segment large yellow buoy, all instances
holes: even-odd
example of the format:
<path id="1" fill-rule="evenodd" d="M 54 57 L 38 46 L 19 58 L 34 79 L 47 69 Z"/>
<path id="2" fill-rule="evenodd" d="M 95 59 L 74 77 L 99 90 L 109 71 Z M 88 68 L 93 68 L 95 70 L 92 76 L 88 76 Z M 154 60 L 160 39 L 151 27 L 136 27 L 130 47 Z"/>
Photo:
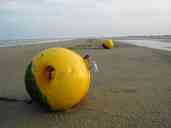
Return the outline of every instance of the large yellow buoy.
<path id="1" fill-rule="evenodd" d="M 107 39 L 106 41 L 105 39 L 102 45 L 105 49 L 109 49 L 113 48 L 113 43 L 112 39 Z"/>
<path id="2" fill-rule="evenodd" d="M 45 106 L 51 110 L 64 110 L 69 108 L 79 103 L 82 98 L 87 94 L 90 83 L 90 71 L 87 66 L 84 60 L 81 56 L 74 52 L 70 50 L 63 48 L 50 48 L 41 52 L 33 58 L 26 71 L 25 80 L 26 85 L 26 89 L 30 95 L 33 100 Z"/>

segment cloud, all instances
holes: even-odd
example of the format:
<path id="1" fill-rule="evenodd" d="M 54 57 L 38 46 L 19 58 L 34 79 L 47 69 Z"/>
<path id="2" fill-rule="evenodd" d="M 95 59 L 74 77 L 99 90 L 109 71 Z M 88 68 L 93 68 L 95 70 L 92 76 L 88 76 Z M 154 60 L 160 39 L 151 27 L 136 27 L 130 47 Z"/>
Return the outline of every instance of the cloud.
<path id="1" fill-rule="evenodd" d="M 171 26 L 171 20 L 170 16 L 171 10 L 169 7 L 169 0 L 131 0 L 127 1 L 123 0 L 83 0 L 85 1 L 77 0 L 26 0 L 1 0 L 0 5 L 0 19 L 1 21 L 0 28 L 0 38 L 19 38 L 42 37 L 47 37 L 70 36 L 87 36 L 91 35 L 102 36 L 107 36 L 111 35 L 115 36 L 119 35 L 136 34 L 149 34 L 154 33 L 171 34 L 170 30 L 166 29 Z"/>
<path id="2" fill-rule="evenodd" d="M 113 7 L 113 14 L 112 18 L 113 22 L 112 26 L 113 28 L 112 30 L 115 35 L 119 34 L 122 35 L 130 35 L 147 34 L 145 35 L 152 34 L 171 34 L 171 31 L 167 29 L 170 27 L 171 27 L 171 16 L 170 18 L 171 9 L 169 6 L 171 1 L 167 0 L 128 0 L 130 1 L 120 0 L 119 2 L 115 0 L 112 1 L 115 3 Z"/>
<path id="3" fill-rule="evenodd" d="M 97 2 L 97 0 L 89 0 L 85 1 L 75 0 L 63 0 L 59 1 L 51 0 L 42 0 L 44 1 L 39 0 L 39 2 L 17 0 L 13 1 L 7 1 L 0 5 L 0 18 L 3 19 L 0 26 L 6 25 L 6 29 L 7 30 L 3 29 L 4 31 L 8 31 L 12 32 L 4 37 L 15 38 L 16 34 L 19 37 L 36 37 L 40 36 L 44 37 L 48 36 L 52 37 L 53 36 L 77 36 L 96 35 L 100 34 L 101 35 L 108 33 L 108 29 L 112 22 L 111 17 L 112 16 L 111 1 L 109 0 L 106 2 L 103 0 Z M 3 37 L 0 35 L 1 39 Z"/>

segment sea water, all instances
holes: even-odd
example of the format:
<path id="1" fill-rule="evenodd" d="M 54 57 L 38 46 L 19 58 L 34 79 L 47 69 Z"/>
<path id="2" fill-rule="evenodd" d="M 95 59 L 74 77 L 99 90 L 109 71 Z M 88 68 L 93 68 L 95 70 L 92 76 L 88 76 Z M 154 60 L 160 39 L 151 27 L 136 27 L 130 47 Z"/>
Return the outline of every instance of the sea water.
<path id="1" fill-rule="evenodd" d="M 51 43 L 61 41 L 72 40 L 70 39 L 22 39 L 18 40 L 0 40 L 0 47 L 7 47 L 20 46 L 29 45 L 38 44 L 47 43 Z"/>
<path id="2" fill-rule="evenodd" d="M 120 40 L 121 42 L 131 44 L 138 46 L 140 46 L 150 48 L 164 50 L 171 51 L 171 40 L 164 41 L 160 40 L 141 40 L 135 39 L 137 40 Z"/>

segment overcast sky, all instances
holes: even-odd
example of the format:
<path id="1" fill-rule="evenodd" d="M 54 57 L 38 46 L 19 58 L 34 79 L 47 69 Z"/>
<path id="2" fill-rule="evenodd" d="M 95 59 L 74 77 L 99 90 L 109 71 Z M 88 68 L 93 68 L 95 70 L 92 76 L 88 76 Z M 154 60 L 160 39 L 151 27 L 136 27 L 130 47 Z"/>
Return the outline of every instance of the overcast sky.
<path id="1" fill-rule="evenodd" d="M 0 0 L 0 39 L 30 38 L 51 37 L 64 37 L 97 36 L 116 36 L 148 34 L 171 34 L 171 6 L 169 0 Z"/>

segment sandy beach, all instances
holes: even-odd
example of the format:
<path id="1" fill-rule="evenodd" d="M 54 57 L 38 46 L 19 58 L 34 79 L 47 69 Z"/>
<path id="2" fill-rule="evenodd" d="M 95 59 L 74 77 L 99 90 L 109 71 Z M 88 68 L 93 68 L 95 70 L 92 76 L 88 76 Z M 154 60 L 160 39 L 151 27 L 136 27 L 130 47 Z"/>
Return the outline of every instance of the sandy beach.
<path id="1" fill-rule="evenodd" d="M 171 52 L 135 46 L 127 44 L 119 43 L 119 47 L 108 50 L 97 48 L 97 44 L 93 41 L 80 39 L 81 40 L 74 40 L 54 43 L 23 46 L 0 48 L 0 97 L 9 97 L 21 99 L 30 99 L 25 89 L 24 78 L 25 70 L 32 57 L 37 53 L 43 49 L 50 47 L 60 46 L 61 47 L 69 47 L 81 54 L 90 53 L 99 66 L 99 73 L 93 74 L 91 87 L 87 96 L 80 105 L 65 112 L 49 113 L 44 111 L 38 106 L 34 104 L 28 104 L 21 102 L 16 102 L 0 101 L 0 128 L 69 128 L 112 128 L 110 127 L 119 128 L 167 128 L 171 127 Z"/>

